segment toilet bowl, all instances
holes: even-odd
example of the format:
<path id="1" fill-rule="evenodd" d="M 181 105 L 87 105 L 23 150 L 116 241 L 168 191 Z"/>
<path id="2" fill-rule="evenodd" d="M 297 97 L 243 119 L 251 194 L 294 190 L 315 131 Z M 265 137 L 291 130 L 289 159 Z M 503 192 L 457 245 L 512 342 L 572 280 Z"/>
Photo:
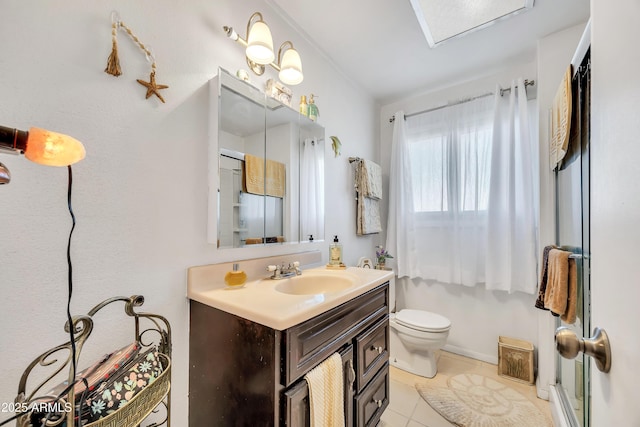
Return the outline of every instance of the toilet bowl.
<path id="1" fill-rule="evenodd" d="M 437 372 L 437 366 L 436 351 L 442 348 L 446 343 L 451 325 L 450 321 L 446 317 L 426 311 L 420 310 L 404 309 L 390 315 L 390 364 L 398 368 L 426 378 L 433 378 Z"/>
<path id="2" fill-rule="evenodd" d="M 395 304 L 395 284 L 393 279 L 390 284 L 389 301 L 390 310 L 390 365 L 423 377 L 432 378 L 437 374 L 437 350 L 441 349 L 446 343 L 451 325 L 450 320 L 441 315 L 423 310 L 403 309 L 395 313 L 393 311 Z"/>

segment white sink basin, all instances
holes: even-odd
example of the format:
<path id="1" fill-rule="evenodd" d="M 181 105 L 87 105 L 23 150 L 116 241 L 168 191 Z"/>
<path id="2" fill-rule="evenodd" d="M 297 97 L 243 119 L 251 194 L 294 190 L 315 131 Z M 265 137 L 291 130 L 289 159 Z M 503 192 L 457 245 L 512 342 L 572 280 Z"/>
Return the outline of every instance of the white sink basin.
<path id="1" fill-rule="evenodd" d="M 295 254 L 296 258 L 285 258 L 281 256 L 248 261 L 244 262 L 244 269 L 250 278 L 242 289 L 229 291 L 222 280 L 231 267 L 231 263 L 225 263 L 193 267 L 189 269 L 187 292 L 189 299 L 261 324 L 279 331 L 283 331 L 312 318 L 371 290 L 387 281 L 394 280 L 392 271 L 350 267 L 344 270 L 331 270 L 322 266 L 302 270 L 302 275 L 287 279 L 273 280 L 266 278 L 264 269 L 268 265 L 294 261 L 307 255 Z M 321 256 L 306 258 L 306 264 L 321 262 Z"/>
<path id="2" fill-rule="evenodd" d="M 293 295 L 313 295 L 340 292 L 355 285 L 356 281 L 352 277 L 333 274 L 323 274 L 319 273 L 307 274 L 303 273 L 302 275 L 287 279 L 282 279 L 282 281 L 275 286 L 275 290 L 282 293 Z"/>

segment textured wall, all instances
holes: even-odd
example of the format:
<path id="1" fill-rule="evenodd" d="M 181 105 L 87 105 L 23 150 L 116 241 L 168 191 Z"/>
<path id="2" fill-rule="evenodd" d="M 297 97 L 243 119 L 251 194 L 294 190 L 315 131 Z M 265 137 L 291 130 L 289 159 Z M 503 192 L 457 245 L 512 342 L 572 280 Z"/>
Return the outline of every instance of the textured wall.
<path id="1" fill-rule="evenodd" d="M 145 310 L 164 314 L 172 324 L 174 336 L 173 425 L 186 425 L 187 412 L 188 332 L 188 302 L 186 298 L 186 267 L 232 260 L 238 253 L 219 253 L 207 241 L 207 181 L 208 83 L 220 66 L 232 71 L 246 67 L 242 48 L 225 37 L 222 25 L 234 25 L 242 34 L 253 11 L 260 10 L 271 27 L 276 45 L 291 38 L 302 57 L 306 81 L 293 89 L 295 100 L 302 94 L 319 93 L 320 120 L 328 135 L 339 135 L 344 144 L 343 155 L 337 159 L 327 150 L 327 235 L 339 234 L 345 246 L 345 260 L 353 265 L 361 255 L 372 255 L 375 237 L 355 238 L 353 190 L 347 156 L 352 155 L 374 158 L 377 148 L 375 103 L 354 83 L 349 81 L 263 1 L 185 1 L 157 0 L 94 2 L 75 0 L 49 2 L 30 0 L 3 0 L 0 9 L 3 19 L 0 32 L 0 124 L 24 129 L 34 125 L 67 133 L 84 142 L 88 157 L 74 167 L 74 208 L 78 223 L 73 239 L 74 286 L 72 313 L 83 313 L 99 301 L 115 295 L 143 294 L 146 298 Z M 67 289 L 66 242 L 71 223 L 66 204 L 67 170 L 40 166 L 19 157 L 0 155 L 0 160 L 12 170 L 13 182 L 0 190 L 0 402 L 13 402 L 22 371 L 37 354 L 67 339 L 63 330 Z M 110 11 L 115 9 L 140 39 L 152 47 L 158 64 L 157 82 L 171 87 L 161 92 L 168 103 L 144 99 L 145 89 L 134 80 L 149 77 L 150 65 L 123 32 L 119 33 L 120 59 L 124 75 L 117 78 L 103 73 L 111 47 Z M 123 318 L 118 309 L 100 314 L 99 323 L 86 349 L 85 364 L 132 339 L 132 327 L 114 328 Z M 316 243 L 325 257 L 328 244 Z M 251 257 L 265 254 L 252 250 Z M 253 79 L 261 85 L 266 79 Z M 276 76 L 270 69 L 267 78 Z"/>

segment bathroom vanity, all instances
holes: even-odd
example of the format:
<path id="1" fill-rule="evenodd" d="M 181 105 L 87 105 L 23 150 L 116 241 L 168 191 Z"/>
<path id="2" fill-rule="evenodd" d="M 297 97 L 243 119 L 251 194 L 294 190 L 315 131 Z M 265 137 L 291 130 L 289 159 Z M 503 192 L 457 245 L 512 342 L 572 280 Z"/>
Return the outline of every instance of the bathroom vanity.
<path id="1" fill-rule="evenodd" d="M 353 280 L 352 286 L 324 293 L 304 294 L 304 289 L 288 287 L 286 292 L 280 291 L 283 281 L 264 279 L 248 283 L 245 288 L 236 290 L 198 288 L 190 284 L 189 295 L 191 299 L 189 386 L 189 426 L 309 426 L 309 390 L 303 375 L 337 351 L 343 359 L 345 420 L 347 426 L 375 426 L 388 403 L 389 280 L 392 273 L 351 268 L 346 272 L 303 272 L 302 277 L 321 277 L 320 282 L 343 276 Z M 256 306 L 244 312 L 241 307 L 256 297 Z M 305 288 L 316 279 L 302 283 Z M 262 312 L 261 322 L 254 320 L 260 316 L 257 312 Z M 295 279 L 287 279 L 295 284 Z"/>

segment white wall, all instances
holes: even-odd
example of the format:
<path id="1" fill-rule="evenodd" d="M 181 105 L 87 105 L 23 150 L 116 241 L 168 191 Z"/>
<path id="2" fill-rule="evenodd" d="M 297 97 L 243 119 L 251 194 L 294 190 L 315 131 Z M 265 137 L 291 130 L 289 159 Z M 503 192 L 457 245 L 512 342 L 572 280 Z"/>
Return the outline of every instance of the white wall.
<path id="1" fill-rule="evenodd" d="M 442 314 L 451 320 L 452 325 L 446 349 L 493 363 L 497 363 L 498 337 L 502 335 L 527 340 L 537 345 L 537 326 L 533 320 L 535 319 L 534 296 L 517 292 L 512 294 L 495 291 L 488 291 L 482 286 L 470 288 L 456 285 L 447 285 L 403 278 L 397 281 L 398 297 L 398 307 L 419 308 Z M 536 63 L 533 61 L 504 67 L 500 72 L 482 76 L 471 76 L 465 81 L 381 107 L 380 125 L 381 143 L 381 158 L 390 159 L 393 124 L 388 121 L 396 111 L 401 110 L 409 114 L 444 105 L 448 102 L 493 92 L 498 84 L 502 87 L 508 87 L 514 78 L 521 77 L 531 80 L 536 80 Z M 381 164 L 387 183 L 389 174 L 389 160 Z M 386 211 L 384 221 L 386 226 Z"/>
<path id="2" fill-rule="evenodd" d="M 592 31 L 591 58 L 592 62 L 591 135 L 591 246 L 592 326 L 602 327 L 608 334 L 611 342 L 612 358 L 610 374 L 600 373 L 591 360 L 592 394 L 592 426 L 640 426 L 640 408 L 638 401 L 640 342 L 638 327 L 640 320 L 638 305 L 640 298 L 640 264 L 638 260 L 640 201 L 638 186 L 640 179 L 640 145 L 637 138 L 640 133 L 639 104 L 640 82 L 635 78 L 640 64 L 637 44 L 640 34 L 637 18 L 640 14 L 640 4 L 633 0 L 606 2 L 592 1 Z"/>
<path id="3" fill-rule="evenodd" d="M 71 313 L 81 314 L 103 299 L 116 295 L 142 294 L 146 297 L 145 310 L 165 315 L 173 326 L 173 425 L 182 426 L 187 424 L 188 358 L 188 302 L 186 298 L 186 267 L 232 260 L 239 252 L 220 253 L 207 242 L 207 181 L 208 82 L 221 66 L 231 71 L 246 67 L 242 47 L 226 38 L 221 26 L 231 25 L 243 32 L 251 12 L 262 11 L 277 45 L 290 38 L 302 56 L 306 81 L 293 89 L 295 99 L 312 92 L 319 95 L 320 122 L 326 127 L 326 136 L 338 135 L 343 143 L 343 155 L 335 159 L 327 143 L 327 236 L 338 234 L 343 242 L 346 262 L 354 265 L 360 255 L 372 255 L 375 236 L 355 237 L 353 184 L 347 156 L 377 157 L 377 115 L 373 100 L 354 83 L 347 80 L 263 1 L 154 0 L 95 2 L 69 0 L 62 2 L 3 0 L 0 33 L 0 124 L 25 129 L 33 125 L 70 134 L 85 143 L 87 158 L 74 166 L 73 206 L 78 223 L 73 239 L 74 292 Z M 22 370 L 41 352 L 66 340 L 64 330 L 67 281 L 66 244 L 71 221 L 66 207 L 67 175 L 66 169 L 38 166 L 21 157 L 0 155 L 0 160 L 12 170 L 13 182 L 0 190 L 0 402 L 13 402 Z M 144 98 L 145 90 L 135 79 L 147 79 L 151 68 L 140 51 L 122 31 L 118 36 L 123 75 L 116 78 L 103 72 L 111 47 L 110 13 L 114 8 L 142 42 L 152 46 L 158 64 L 157 83 L 171 86 L 162 92 L 167 104 Z M 87 346 L 85 363 L 131 340 L 130 324 L 118 329 L 122 316 L 119 309 L 105 313 Z M 327 243 L 314 243 L 326 259 Z M 253 79 L 260 84 L 276 74 L 269 68 L 263 80 Z M 246 253 L 256 257 L 262 252 L 253 249 Z"/>

